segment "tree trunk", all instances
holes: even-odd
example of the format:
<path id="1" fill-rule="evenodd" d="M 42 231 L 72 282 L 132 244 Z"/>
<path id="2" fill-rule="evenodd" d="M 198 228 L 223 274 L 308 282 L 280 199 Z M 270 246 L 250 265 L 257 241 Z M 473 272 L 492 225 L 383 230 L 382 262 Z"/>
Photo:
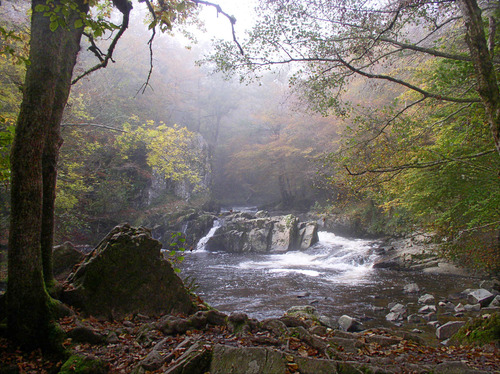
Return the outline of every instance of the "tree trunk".
<path id="1" fill-rule="evenodd" d="M 486 37 L 485 34 L 481 15 L 481 11 L 476 0 L 459 0 L 460 9 L 464 18 L 467 33 L 466 37 L 476 74 L 477 80 L 477 89 L 485 108 L 486 113 L 497 151 L 500 155 L 500 92 Z"/>
<path id="2" fill-rule="evenodd" d="M 11 216 L 9 242 L 7 305 L 8 330 L 11 337 L 24 347 L 53 348 L 53 329 L 51 313 L 51 300 L 47 293 L 44 281 L 44 264 L 52 253 L 53 207 L 55 195 L 55 175 L 59 142 L 59 126 L 71 83 L 71 74 L 76 61 L 82 30 L 73 30 L 74 19 L 78 18 L 77 11 L 67 18 L 70 29 L 60 27 L 54 32 L 49 31 L 50 18 L 34 10 L 37 4 L 46 4 L 46 0 L 32 0 L 32 11 L 30 51 L 30 64 L 27 70 L 24 88 L 24 93 L 17 124 L 11 159 Z M 89 9 L 84 0 L 77 0 L 81 12 L 85 12 Z M 42 241 L 45 253 L 42 257 Z M 52 275 L 46 275 L 51 280 Z"/>

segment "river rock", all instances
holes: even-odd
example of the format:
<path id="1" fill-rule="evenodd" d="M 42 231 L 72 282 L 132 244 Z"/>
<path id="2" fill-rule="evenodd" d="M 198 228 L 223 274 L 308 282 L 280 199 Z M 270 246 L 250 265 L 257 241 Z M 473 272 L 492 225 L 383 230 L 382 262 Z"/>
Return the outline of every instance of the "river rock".
<path id="1" fill-rule="evenodd" d="M 496 308 L 500 307 L 500 295 L 495 296 L 494 298 L 489 305 L 490 308 Z"/>
<path id="2" fill-rule="evenodd" d="M 476 289 L 467 294 L 469 303 L 473 304 L 477 304 L 478 303 L 482 305 L 480 306 L 485 306 L 489 304 L 494 297 L 494 295 L 489 291 L 485 289 Z"/>
<path id="3" fill-rule="evenodd" d="M 456 333 L 457 333 L 460 328 L 465 325 L 465 321 L 450 321 L 441 326 L 437 328 L 436 333 L 437 338 L 441 340 L 449 339 L 451 337 Z"/>
<path id="4" fill-rule="evenodd" d="M 437 309 L 434 305 L 426 305 L 422 307 L 418 310 L 418 313 L 423 314 L 434 313 L 438 310 Z"/>
<path id="5" fill-rule="evenodd" d="M 69 301 L 81 308 L 88 314 L 110 317 L 118 317 L 134 313 L 141 313 L 149 315 L 172 312 L 178 312 L 189 313 L 195 310 L 188 292 L 168 261 L 162 259 L 161 252 L 162 244 L 151 237 L 150 231 L 144 228 L 135 228 L 125 224 L 115 227 L 85 259 L 69 278 L 70 290 L 62 295 L 64 301 Z"/>
<path id="6" fill-rule="evenodd" d="M 416 293 L 420 292 L 420 288 L 416 283 L 413 283 L 405 285 L 403 291 L 406 293 Z"/>
<path id="7" fill-rule="evenodd" d="M 339 318 L 338 323 L 341 330 L 348 332 L 354 332 L 361 331 L 362 327 L 360 323 L 350 316 L 344 315 Z"/>
<path id="8" fill-rule="evenodd" d="M 292 215 L 270 217 L 266 217 L 262 214 L 256 215 L 246 212 L 245 214 L 241 213 L 231 214 L 225 216 L 221 226 L 207 242 L 205 248 L 210 251 L 223 251 L 239 253 L 248 252 L 266 253 L 271 252 L 285 252 L 291 250 L 298 250 L 305 249 L 318 242 L 317 225 L 315 222 L 300 222 L 298 218 Z"/>
<path id="9" fill-rule="evenodd" d="M 77 249 L 71 242 L 66 242 L 61 245 L 55 246 L 53 249 L 53 271 L 54 277 L 58 280 L 65 280 L 72 271 L 75 265 L 79 263 L 85 258 L 85 254 L 77 250 Z"/>
<path id="10" fill-rule="evenodd" d="M 435 298 L 433 295 L 429 294 L 426 294 L 419 297 L 418 302 L 422 304 L 428 304 L 428 305 L 436 303 L 435 302 Z"/>
<path id="11" fill-rule="evenodd" d="M 468 304 L 464 305 L 464 308 L 466 312 L 470 312 L 479 311 L 481 310 L 481 306 L 478 302 L 478 304 Z"/>

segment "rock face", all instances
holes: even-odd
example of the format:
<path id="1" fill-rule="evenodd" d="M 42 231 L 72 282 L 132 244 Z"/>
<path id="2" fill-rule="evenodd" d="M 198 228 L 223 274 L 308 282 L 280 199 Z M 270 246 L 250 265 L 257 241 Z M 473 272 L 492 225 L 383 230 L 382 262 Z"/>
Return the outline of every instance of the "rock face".
<path id="1" fill-rule="evenodd" d="M 162 259 L 160 251 L 162 246 L 160 242 L 152 238 L 150 232 L 143 228 L 135 228 L 126 224 L 115 227 L 87 257 L 84 261 L 68 279 L 70 284 L 63 296 L 64 301 L 81 308 L 88 314 L 117 317 L 132 313 L 157 314 L 167 312 L 192 312 L 194 308 L 190 296 L 168 261 Z"/>
<path id="2" fill-rule="evenodd" d="M 65 280 L 72 270 L 75 265 L 82 261 L 85 257 L 85 255 L 76 249 L 76 248 L 71 242 L 66 242 L 61 245 L 55 246 L 53 249 L 53 269 L 54 277 L 58 280 Z"/>
<path id="3" fill-rule="evenodd" d="M 257 216 L 250 213 L 238 213 L 234 214 L 230 214 L 224 217 L 222 226 L 218 229 L 215 235 L 207 241 L 205 248 L 210 251 L 223 251 L 239 253 L 244 252 L 256 252 L 260 253 L 275 252 L 285 252 L 291 250 L 298 250 L 305 249 L 318 242 L 317 225 L 315 222 L 300 222 L 298 218 L 292 215 L 269 217 L 265 217 L 262 213 Z"/>

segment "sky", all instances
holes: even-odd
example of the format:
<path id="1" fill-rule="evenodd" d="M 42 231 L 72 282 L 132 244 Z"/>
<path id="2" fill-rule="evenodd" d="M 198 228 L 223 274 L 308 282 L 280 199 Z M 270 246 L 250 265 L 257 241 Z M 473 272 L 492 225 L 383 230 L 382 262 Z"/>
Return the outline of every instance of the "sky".
<path id="1" fill-rule="evenodd" d="M 256 4 L 256 0 L 212 0 L 212 2 L 220 5 L 223 11 L 235 17 L 237 20 L 235 27 L 236 33 L 243 36 L 244 30 L 250 28 L 254 19 L 254 8 Z M 217 16 L 217 12 L 215 8 L 210 6 L 204 6 L 200 16 L 204 21 L 207 32 L 205 33 L 204 37 L 208 39 L 217 38 L 221 39 L 232 40 L 231 28 L 229 20 L 225 17 L 221 15 Z"/>

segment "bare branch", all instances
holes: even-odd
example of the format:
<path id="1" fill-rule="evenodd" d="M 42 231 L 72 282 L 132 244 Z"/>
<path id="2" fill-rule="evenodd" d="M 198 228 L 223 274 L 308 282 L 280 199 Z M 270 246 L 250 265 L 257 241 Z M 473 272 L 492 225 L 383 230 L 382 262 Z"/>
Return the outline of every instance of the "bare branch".
<path id="1" fill-rule="evenodd" d="M 373 169 L 367 169 L 360 172 L 354 172 L 349 169 L 347 165 L 344 165 L 344 167 L 350 176 L 358 176 L 363 175 L 368 173 L 377 174 L 396 172 L 409 169 L 421 169 L 428 168 L 452 162 L 463 161 L 472 159 L 476 158 L 496 152 L 496 150 L 490 150 L 467 156 L 460 157 L 454 158 L 449 158 L 435 161 L 420 163 L 409 164 L 405 164 L 397 166 L 386 167 Z"/>
<path id="2" fill-rule="evenodd" d="M 214 7 L 216 8 L 218 14 L 222 14 L 224 16 L 230 21 L 231 25 L 233 40 L 237 46 L 241 54 L 241 55 L 245 55 L 243 49 L 237 39 L 234 26 L 236 22 L 236 18 L 223 11 L 220 5 L 208 1 L 200 0 L 191 0 L 193 3 L 198 4 L 196 5 L 201 4 Z"/>
<path id="3" fill-rule="evenodd" d="M 61 124 L 62 127 L 68 127 L 72 126 L 77 127 L 82 127 L 89 126 L 107 129 L 110 130 L 125 133 L 127 133 L 127 131 L 110 126 L 106 125 L 89 123 L 64 123 L 66 124 Z"/>
<path id="4" fill-rule="evenodd" d="M 105 68 L 110 60 L 113 62 L 112 57 L 116 46 L 119 40 L 128 27 L 129 23 L 129 17 L 131 8 L 131 4 L 123 14 L 122 24 L 116 36 L 112 41 L 104 58 L 105 59 L 99 58 L 101 62 L 83 73 L 73 80 L 71 84 L 74 84 L 84 77 L 101 68 Z"/>

